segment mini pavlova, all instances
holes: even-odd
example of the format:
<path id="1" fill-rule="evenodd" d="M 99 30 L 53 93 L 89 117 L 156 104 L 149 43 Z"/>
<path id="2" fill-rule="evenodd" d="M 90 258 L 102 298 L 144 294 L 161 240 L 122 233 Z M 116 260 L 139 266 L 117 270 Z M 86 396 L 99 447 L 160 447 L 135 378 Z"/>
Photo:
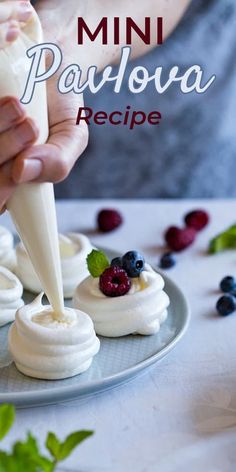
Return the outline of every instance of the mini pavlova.
<path id="1" fill-rule="evenodd" d="M 93 250 L 89 255 L 87 259 L 88 267 L 91 275 L 78 285 L 74 295 L 73 302 L 74 307 L 87 313 L 93 321 L 96 333 L 103 336 L 112 337 L 117 337 L 132 334 L 150 335 L 159 331 L 161 325 L 166 319 L 168 314 L 167 309 L 170 303 L 168 295 L 164 291 L 164 281 L 162 276 L 153 270 L 149 264 L 145 263 L 144 257 L 136 251 L 129 251 L 123 257 L 113 259 L 110 263 L 104 253 L 100 251 Z"/>

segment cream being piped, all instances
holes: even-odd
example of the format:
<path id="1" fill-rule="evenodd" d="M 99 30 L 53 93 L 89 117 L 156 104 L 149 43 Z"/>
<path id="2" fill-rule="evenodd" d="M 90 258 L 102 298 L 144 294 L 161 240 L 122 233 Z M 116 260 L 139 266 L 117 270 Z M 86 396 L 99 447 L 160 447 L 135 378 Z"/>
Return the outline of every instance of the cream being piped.
<path id="1" fill-rule="evenodd" d="M 53 187 L 51 183 L 31 183 L 18 186 L 13 195 L 8 202 L 7 206 L 20 236 L 27 250 L 45 292 L 53 309 L 54 317 L 58 320 L 64 320 L 64 306 L 62 282 L 55 203 Z M 0 50 L 0 97 L 12 95 L 20 98 L 23 94 L 31 64 L 26 54 L 27 50 L 34 45 L 43 42 L 41 24 L 35 11 L 31 19 L 21 31 L 17 40 L 4 49 Z M 27 114 L 34 119 L 40 131 L 39 138 L 36 144 L 42 144 L 47 141 L 48 133 L 47 102 L 45 81 L 37 84 L 37 89 L 31 102 L 26 107 Z M 40 66 L 42 74 L 45 67 L 43 59 Z"/>

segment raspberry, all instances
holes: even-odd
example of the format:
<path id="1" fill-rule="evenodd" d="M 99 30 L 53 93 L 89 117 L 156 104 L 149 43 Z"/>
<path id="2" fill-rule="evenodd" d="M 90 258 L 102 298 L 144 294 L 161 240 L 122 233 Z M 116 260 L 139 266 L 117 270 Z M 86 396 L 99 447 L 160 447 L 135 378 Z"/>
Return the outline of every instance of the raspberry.
<path id="1" fill-rule="evenodd" d="M 125 270 L 117 266 L 113 266 L 106 269 L 100 277 L 99 284 L 100 289 L 106 296 L 111 297 L 116 297 L 125 295 L 129 290 L 131 286 L 130 280 Z"/>
<path id="2" fill-rule="evenodd" d="M 205 211 L 200 209 L 188 213 L 185 217 L 185 222 L 188 227 L 192 227 L 193 228 L 197 231 L 200 231 L 205 228 L 205 227 L 209 222 L 209 218 L 210 220 L 208 213 Z"/>
<path id="3" fill-rule="evenodd" d="M 113 209 L 103 209 L 98 213 L 97 220 L 98 228 L 103 232 L 108 232 L 113 230 L 122 224 L 123 220 L 122 216 L 121 215 L 117 210 Z"/>
<path id="4" fill-rule="evenodd" d="M 175 226 L 173 226 L 169 228 L 165 234 L 165 239 L 167 243 L 171 250 L 178 252 L 184 250 L 194 242 L 196 236 L 196 232 L 194 228 L 188 227 L 184 229 L 179 228 Z"/>

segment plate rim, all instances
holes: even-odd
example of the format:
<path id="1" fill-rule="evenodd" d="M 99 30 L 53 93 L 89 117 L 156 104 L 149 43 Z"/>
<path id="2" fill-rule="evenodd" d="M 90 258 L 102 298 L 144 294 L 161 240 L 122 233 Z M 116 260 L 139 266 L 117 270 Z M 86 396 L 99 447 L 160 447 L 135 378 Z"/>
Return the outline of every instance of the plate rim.
<path id="1" fill-rule="evenodd" d="M 17 406 L 28 407 L 39 405 L 45 405 L 54 404 L 60 402 L 71 401 L 76 398 L 79 399 L 86 396 L 97 394 L 110 388 L 118 386 L 136 377 L 137 375 L 163 358 L 175 347 L 185 334 L 188 328 L 191 316 L 191 312 L 189 303 L 183 291 L 173 280 L 160 270 L 153 269 L 162 275 L 166 283 L 174 288 L 177 292 L 183 308 L 183 317 L 179 331 L 171 341 L 159 351 L 134 365 L 116 373 L 95 381 L 88 381 L 83 387 L 76 384 L 51 388 L 20 392 L 4 393 L 0 393 L 0 404 L 6 402 L 13 403 Z M 116 254 L 120 255 L 120 253 L 104 247 L 105 251 L 112 253 L 116 258 Z M 48 382 L 56 382 L 50 380 Z"/>

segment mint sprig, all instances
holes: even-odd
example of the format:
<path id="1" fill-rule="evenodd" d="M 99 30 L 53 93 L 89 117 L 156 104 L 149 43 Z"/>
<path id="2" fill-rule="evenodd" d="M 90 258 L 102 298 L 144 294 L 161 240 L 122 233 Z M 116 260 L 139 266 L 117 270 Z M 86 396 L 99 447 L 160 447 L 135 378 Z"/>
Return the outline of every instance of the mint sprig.
<path id="1" fill-rule="evenodd" d="M 236 225 L 233 225 L 223 232 L 219 234 L 209 242 L 209 252 L 210 254 L 214 254 L 227 249 L 236 249 Z"/>
<path id="2" fill-rule="evenodd" d="M 94 433 L 91 431 L 87 431 L 78 431 L 71 434 L 61 443 L 54 433 L 49 433 L 47 438 L 46 445 L 47 448 L 50 452 L 55 461 L 61 461 L 65 460 L 78 445 L 87 438 Z"/>
<path id="3" fill-rule="evenodd" d="M 71 433 L 64 441 L 60 441 L 54 433 L 49 432 L 46 441 L 46 447 L 49 452 L 51 457 L 49 458 L 42 455 L 39 449 L 36 438 L 29 432 L 25 441 L 18 441 L 12 446 L 12 450 L 8 452 L 0 450 L 0 472 L 54 472 L 58 464 L 58 463 L 66 459 L 77 446 L 87 438 L 93 434 L 93 431 L 82 431 L 84 430 Z M 12 405 L 4 404 L 0 406 L 0 439 L 4 438 L 10 429 L 14 421 L 15 415 L 15 410 Z"/>
<path id="4" fill-rule="evenodd" d="M 103 273 L 105 269 L 109 267 L 110 265 L 109 261 L 106 255 L 101 251 L 96 250 L 92 250 L 92 252 L 88 255 L 86 260 L 87 262 L 88 269 L 91 275 L 95 278 L 99 277 Z"/>

